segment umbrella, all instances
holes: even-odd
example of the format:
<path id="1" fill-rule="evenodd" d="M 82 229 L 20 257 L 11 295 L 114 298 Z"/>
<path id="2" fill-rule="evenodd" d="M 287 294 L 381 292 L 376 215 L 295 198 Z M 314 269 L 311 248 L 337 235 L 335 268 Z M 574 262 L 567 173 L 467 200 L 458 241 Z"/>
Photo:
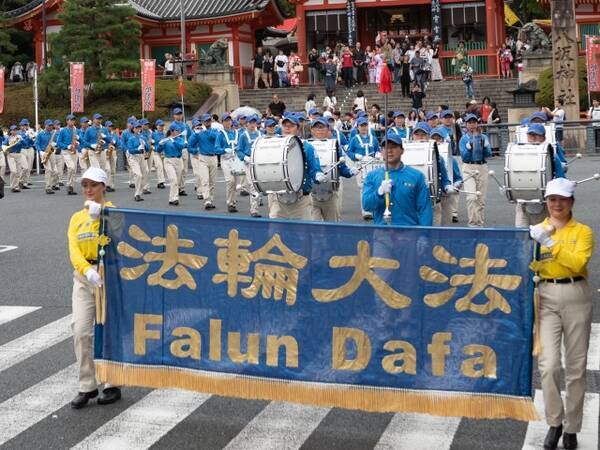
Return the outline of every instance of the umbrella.
<path id="1" fill-rule="evenodd" d="M 233 118 L 237 120 L 238 117 L 242 115 L 246 115 L 247 116 L 255 114 L 261 117 L 261 113 L 256 109 L 252 107 L 248 106 L 241 106 L 234 110 L 231 114 Z"/>

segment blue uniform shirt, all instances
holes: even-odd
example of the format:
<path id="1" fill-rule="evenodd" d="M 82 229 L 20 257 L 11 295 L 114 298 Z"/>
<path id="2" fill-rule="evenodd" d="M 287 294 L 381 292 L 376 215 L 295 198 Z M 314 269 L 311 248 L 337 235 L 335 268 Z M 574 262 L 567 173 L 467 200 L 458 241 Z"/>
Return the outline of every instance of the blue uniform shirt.
<path id="1" fill-rule="evenodd" d="M 491 157 L 492 153 L 488 138 L 485 134 L 479 134 L 473 135 L 468 133 L 463 135 L 459 143 L 460 152 L 463 162 L 467 164 L 485 162 L 487 157 Z M 467 144 L 471 143 L 471 149 L 467 149 Z"/>
<path id="2" fill-rule="evenodd" d="M 358 134 L 351 138 L 347 151 L 348 156 L 354 161 L 357 161 L 356 155 L 359 154 L 365 156 L 367 153 L 372 156 L 379 151 L 379 144 L 377 139 L 374 135 L 370 133 L 369 135 L 365 136 Z"/>
<path id="3" fill-rule="evenodd" d="M 165 134 L 164 131 L 160 131 L 156 130 L 152 132 L 152 137 L 154 141 L 154 143 L 155 151 L 159 152 L 163 152 L 162 151 L 159 144 L 161 140 L 165 138 Z"/>
<path id="4" fill-rule="evenodd" d="M 392 224 L 410 226 L 432 226 L 432 206 L 429 189 L 424 176 L 419 170 L 403 165 L 400 169 L 389 169 L 389 176 L 393 183 L 390 198 L 390 209 L 392 216 Z M 383 217 L 385 209 L 385 196 L 378 195 L 378 189 L 385 177 L 385 168 L 380 168 L 368 173 L 363 186 L 362 209 L 372 212 L 375 224 L 383 225 L 386 223 Z"/>
<path id="5" fill-rule="evenodd" d="M 133 134 L 127 141 L 126 149 L 131 155 L 140 154 L 145 151 L 149 151 L 149 146 L 147 141 L 141 135 Z M 144 150 L 141 150 L 140 147 L 143 147 Z"/>
<path id="6" fill-rule="evenodd" d="M 318 158 L 317 153 L 312 144 L 308 142 L 303 142 L 303 148 L 305 156 L 304 165 L 305 163 L 305 177 L 303 181 L 302 191 L 305 193 L 309 193 L 312 189 L 312 185 L 316 183 L 316 177 L 317 173 L 321 172 L 320 162 Z"/>
<path id="7" fill-rule="evenodd" d="M 173 121 L 172 124 L 174 124 L 178 126 L 180 130 L 180 132 L 185 144 L 185 148 L 187 148 L 189 139 L 192 135 L 193 131 L 191 127 L 188 124 L 181 121 Z"/>
<path id="8" fill-rule="evenodd" d="M 159 152 L 164 152 L 166 158 L 178 158 L 182 157 L 182 151 L 185 146 L 185 142 L 184 138 L 179 134 L 176 138 L 168 138 L 158 142 L 158 148 Z"/>
<path id="9" fill-rule="evenodd" d="M 396 126 L 388 128 L 387 134 L 390 135 L 395 135 L 400 136 L 400 137 L 405 139 L 409 139 L 409 129 L 405 127 L 399 127 Z"/>
<path id="10" fill-rule="evenodd" d="M 134 134 L 133 130 L 128 128 L 123 131 L 121 135 L 121 148 L 126 149 L 127 147 L 127 142 L 130 137 Z"/>
<path id="11" fill-rule="evenodd" d="M 95 127 L 97 126 L 90 126 L 85 132 L 82 143 L 83 147 L 90 148 L 94 148 L 91 146 L 96 144 L 98 140 L 98 133 L 101 133 L 105 135 L 103 148 L 106 149 L 108 145 L 108 139 L 109 133 L 107 129 L 101 126 Z"/>
<path id="12" fill-rule="evenodd" d="M 72 144 L 73 133 L 77 133 L 78 131 L 76 127 L 71 128 L 67 127 L 62 128 L 58 134 L 57 138 L 57 142 L 58 148 L 62 151 L 68 150 L 68 146 Z"/>
<path id="13" fill-rule="evenodd" d="M 9 151 L 9 153 L 20 153 L 22 149 L 27 147 L 23 147 L 23 141 L 21 140 L 13 146 Z M 9 141 L 10 137 L 8 134 L 7 136 L 5 136 L 3 141 L 3 145 L 9 145 Z"/>
<path id="14" fill-rule="evenodd" d="M 20 130 L 16 133 L 22 138 L 22 148 L 24 149 L 28 149 L 34 147 L 34 142 L 31 137 L 27 134 L 27 131 L 24 131 Z"/>
<path id="15" fill-rule="evenodd" d="M 219 134 L 221 134 L 219 130 L 213 128 L 209 128 L 198 132 L 194 132 L 188 140 L 188 151 L 193 154 L 199 153 L 200 155 L 213 156 L 224 153 L 224 150 L 217 148 L 216 143 Z"/>
<path id="16" fill-rule="evenodd" d="M 250 157 L 253 143 L 260 135 L 259 131 L 251 132 L 247 131 L 249 130 L 241 130 L 238 145 L 236 151 L 237 155 L 240 160 L 244 160 L 245 155 L 246 156 Z"/>
<path id="17" fill-rule="evenodd" d="M 44 153 L 46 149 L 54 132 L 53 130 L 49 131 L 45 130 L 41 130 L 37 135 L 34 145 L 35 150 L 40 153 Z M 60 147 L 55 150 L 55 154 L 60 154 L 61 150 Z M 57 137 L 58 133 L 56 133 L 53 138 L 53 142 L 56 142 Z"/>
<path id="18" fill-rule="evenodd" d="M 218 148 L 223 152 L 224 152 L 228 149 L 236 150 L 239 138 L 239 134 L 237 130 L 232 128 L 229 130 L 225 130 L 220 131 L 217 137 L 215 145 Z"/>

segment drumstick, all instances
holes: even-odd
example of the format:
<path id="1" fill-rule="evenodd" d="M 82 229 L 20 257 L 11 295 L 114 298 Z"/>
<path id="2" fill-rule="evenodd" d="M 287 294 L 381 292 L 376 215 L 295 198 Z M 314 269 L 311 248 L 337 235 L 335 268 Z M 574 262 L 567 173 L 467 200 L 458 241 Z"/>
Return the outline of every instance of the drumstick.
<path id="1" fill-rule="evenodd" d="M 472 174 L 466 177 L 462 180 L 462 184 L 463 183 L 467 180 L 474 177 L 475 176 L 479 174 L 479 170 L 475 170 Z"/>
<path id="2" fill-rule="evenodd" d="M 324 174 L 325 175 L 326 175 L 333 170 L 340 164 L 345 162 L 345 160 L 342 156 L 335 164 L 333 164 L 330 168 L 323 172 Z"/>
<path id="3" fill-rule="evenodd" d="M 483 194 L 479 191 L 474 191 L 476 192 L 463 190 L 459 190 L 456 192 L 473 195 L 479 196 L 478 197 L 482 195 Z"/>
<path id="4" fill-rule="evenodd" d="M 582 154 L 581 153 L 577 153 L 574 158 L 572 158 L 566 162 L 567 165 L 571 165 L 570 164 L 578 159 L 582 158 Z"/>
<path id="5" fill-rule="evenodd" d="M 595 180 L 600 180 L 600 175 L 598 172 L 591 177 L 578 181 L 575 182 L 576 185 L 590 181 Z"/>
<path id="6" fill-rule="evenodd" d="M 505 188 L 507 187 L 502 184 L 501 184 L 497 177 L 496 178 L 495 171 L 493 170 L 491 170 L 488 172 L 490 176 L 494 179 L 501 188 Z"/>

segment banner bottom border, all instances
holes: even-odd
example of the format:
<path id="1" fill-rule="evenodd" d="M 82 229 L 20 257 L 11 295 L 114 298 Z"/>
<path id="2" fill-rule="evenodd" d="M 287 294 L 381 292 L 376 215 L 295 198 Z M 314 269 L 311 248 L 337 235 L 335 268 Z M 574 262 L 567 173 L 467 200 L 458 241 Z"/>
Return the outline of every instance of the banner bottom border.
<path id="1" fill-rule="evenodd" d="M 190 370 L 168 366 L 152 366 L 103 360 L 95 360 L 96 376 L 99 382 L 122 386 L 131 386 L 151 388 L 175 388 L 229 397 L 234 397 L 252 400 L 263 400 L 280 401 L 324 407 L 333 407 L 379 413 L 416 413 L 450 417 L 464 417 L 476 419 L 510 419 L 522 421 L 532 421 L 540 419 L 531 397 L 527 397 L 444 391 L 424 391 L 370 386 L 330 384 L 263 378 L 236 374 Z"/>

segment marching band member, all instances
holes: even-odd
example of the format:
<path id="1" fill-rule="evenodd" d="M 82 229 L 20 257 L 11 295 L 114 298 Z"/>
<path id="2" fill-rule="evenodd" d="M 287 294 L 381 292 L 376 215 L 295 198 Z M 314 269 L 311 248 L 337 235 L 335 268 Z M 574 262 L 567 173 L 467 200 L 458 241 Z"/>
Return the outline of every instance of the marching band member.
<path id="1" fill-rule="evenodd" d="M 374 158 L 380 157 L 378 140 L 374 134 L 369 128 L 367 117 L 361 117 L 356 121 L 358 133 L 351 137 L 349 143 L 347 150 L 348 155 L 352 161 L 357 162 L 362 161 L 362 163 L 367 164 Z M 359 173 L 356 178 L 360 189 L 360 194 L 362 198 L 362 192 L 364 180 L 363 174 Z M 363 209 L 362 216 L 364 220 L 371 220 L 373 217 L 371 212 Z"/>
<path id="2" fill-rule="evenodd" d="M 79 371 L 79 385 L 78 394 L 71 402 L 71 408 L 76 409 L 83 408 L 89 400 L 98 396 L 98 384 L 95 377 L 94 354 L 94 324 L 96 313 L 96 305 L 95 294 L 96 288 L 102 286 L 102 278 L 94 266 L 98 264 L 98 251 L 100 231 L 100 217 L 103 208 L 114 206 L 109 202 L 105 200 L 105 188 L 108 181 L 107 174 L 101 169 L 93 167 L 85 171 L 82 177 L 82 190 L 86 199 L 86 207 L 74 214 L 71 218 L 68 229 L 68 243 L 70 260 L 74 268 L 73 277 L 72 310 L 73 309 L 71 325 L 74 341 L 74 348 Z M 97 402 L 102 405 L 114 403 L 121 398 L 120 388 L 106 384 Z"/>
<path id="3" fill-rule="evenodd" d="M 54 190 L 59 190 L 58 184 L 59 174 L 58 176 L 57 156 L 61 151 L 57 143 L 57 134 L 55 130 L 53 130 L 53 121 L 49 119 L 44 122 L 44 129 L 38 133 L 35 142 L 35 148 L 39 154 L 40 162 L 45 158 L 44 166 L 45 172 L 45 186 L 46 194 L 55 194 Z"/>
<path id="4" fill-rule="evenodd" d="M 164 127 L 164 121 L 160 119 L 155 121 L 155 129 L 152 133 L 152 138 L 154 142 L 154 151 L 150 157 L 149 170 L 153 164 L 155 168 L 157 176 L 157 189 L 165 189 L 165 175 L 163 159 L 164 159 L 164 155 L 159 149 L 158 143 L 165 138 Z"/>
<path id="5" fill-rule="evenodd" d="M 81 117 L 80 120 L 80 129 L 78 130 L 79 142 L 78 148 L 79 156 L 79 163 L 83 171 L 90 167 L 89 166 L 89 152 L 85 144 L 85 134 L 89 128 L 89 121 L 87 117 Z"/>
<path id="6" fill-rule="evenodd" d="M 276 130 L 277 122 L 276 120 L 272 118 L 268 118 L 265 122 L 264 135 L 267 136 L 276 136 Z"/>
<path id="7" fill-rule="evenodd" d="M 463 163 L 463 176 L 468 179 L 464 183 L 466 191 L 479 192 L 481 195 L 471 194 L 467 194 L 468 227 L 482 227 L 485 222 L 485 205 L 487 192 L 488 178 L 488 171 L 486 158 L 491 157 L 492 153 L 488 137 L 480 132 L 478 125 L 478 119 L 476 115 L 472 114 L 467 114 L 465 118 L 467 133 L 461 137 L 459 145 Z"/>
<path id="8" fill-rule="evenodd" d="M 319 161 L 314 148 L 308 141 L 303 144 L 304 160 L 304 177 L 303 184 L 300 191 L 292 193 L 280 194 L 270 196 L 269 209 L 269 217 L 273 219 L 292 219 L 311 220 L 312 205 L 310 193 L 315 182 L 319 183 L 324 181 L 325 177 L 321 170 Z M 300 123 L 298 118 L 295 114 L 290 114 L 283 120 L 282 125 L 283 136 L 298 136 Z"/>
<path id="9" fill-rule="evenodd" d="M 251 152 L 253 143 L 260 135 L 257 129 L 257 126 L 259 119 L 257 115 L 252 115 L 247 118 L 247 125 L 245 130 L 241 129 L 240 136 L 236 153 L 239 159 L 244 161 L 246 164 L 246 180 L 243 189 L 250 194 L 250 213 L 251 217 L 262 217 L 258 210 L 259 205 L 258 194 L 254 188 L 250 175 L 249 164 L 251 160 Z"/>
<path id="10" fill-rule="evenodd" d="M 587 265 L 593 253 L 594 241 L 593 232 L 590 227 L 576 221 L 573 214 L 575 183 L 563 178 L 556 178 L 548 182 L 545 193 L 549 217 L 543 222 L 530 228 L 531 237 L 541 245 L 540 256 L 530 267 L 542 278 L 539 284 L 539 300 L 541 353 L 537 359 L 544 399 L 546 422 L 550 426 L 544 442 L 544 449 L 555 450 L 562 433 L 564 449 L 577 449 L 577 433 L 581 430 L 586 382 L 586 369 L 592 318 L 592 294 L 587 281 L 588 274 Z M 564 344 L 564 358 L 566 394 L 564 403 L 561 397 L 561 348 Z"/>
<path id="11" fill-rule="evenodd" d="M 348 147 L 348 140 L 344 134 L 341 130 L 335 127 L 335 119 L 331 114 L 326 118 L 329 128 L 331 134 L 331 138 L 336 139 L 339 147 L 342 151 L 342 154 L 344 154 Z"/>
<path id="12" fill-rule="evenodd" d="M 66 175 L 67 195 L 78 195 L 74 190 L 75 173 L 77 169 L 78 153 L 80 151 L 78 131 L 75 126 L 76 117 L 70 114 L 66 116 L 67 126 L 61 129 L 57 138 L 57 144 L 63 156 L 65 165 L 67 170 Z"/>
<path id="13" fill-rule="evenodd" d="M 198 159 L 201 172 L 203 175 L 201 181 L 201 192 L 205 202 L 204 206 L 206 210 L 214 209 L 214 191 L 218 162 L 217 155 L 223 154 L 225 150 L 222 150 L 216 146 L 216 140 L 219 135 L 219 131 L 211 128 L 212 118 L 210 114 L 203 114 L 200 119 L 202 121 L 204 129 L 199 132 L 195 132 L 188 141 L 189 147 L 197 147 L 199 151 Z"/>
<path id="14" fill-rule="evenodd" d="M 23 145 L 22 138 L 18 133 L 17 126 L 12 124 L 9 128 L 9 134 L 4 137 L 2 148 L 5 153 L 8 152 L 7 157 L 10 173 L 10 186 L 12 193 L 21 192 L 21 189 L 30 189 L 21 182 L 24 178 L 24 173 L 27 169 L 27 162 L 25 156 L 21 152 Z"/>
<path id="15" fill-rule="evenodd" d="M 394 125 L 388 128 L 387 134 L 395 134 L 405 139 L 410 139 L 409 131 L 405 123 L 406 118 L 405 114 L 401 111 L 395 111 L 392 116 L 393 117 Z"/>
<path id="16" fill-rule="evenodd" d="M 179 198 L 182 190 L 179 184 L 182 179 L 183 163 L 182 154 L 186 144 L 183 136 L 181 136 L 181 127 L 177 124 L 173 123 L 169 126 L 168 133 L 168 137 L 164 138 L 158 142 L 159 153 L 164 154 L 164 164 L 166 177 L 169 183 L 169 204 L 175 206 L 179 205 Z"/>
<path id="17" fill-rule="evenodd" d="M 420 226 L 432 226 L 432 208 L 429 189 L 424 176 L 419 170 L 404 165 L 401 160 L 403 149 L 402 138 L 395 134 L 388 134 L 382 144 L 384 148 L 384 156 L 387 160 L 388 164 L 389 179 L 385 180 L 385 167 L 378 168 L 369 173 L 366 177 L 362 194 L 362 209 L 373 211 L 375 224 L 382 225 L 386 223 L 383 215 L 386 207 L 385 200 L 385 195 L 390 194 L 391 223 L 395 225 Z"/>
<path id="18" fill-rule="evenodd" d="M 369 125 L 368 115 L 363 111 L 359 111 L 357 115 L 355 123 L 355 127 L 350 130 L 349 140 L 351 141 L 357 134 L 360 134 L 360 130 L 358 122 L 362 119 L 366 120 L 366 122 L 369 127 L 369 134 L 373 136 L 374 139 L 377 139 L 377 135 L 375 129 Z"/>
<path id="19" fill-rule="evenodd" d="M 226 200 L 228 212 L 233 213 L 238 212 L 237 207 L 236 190 L 238 185 L 244 184 L 243 176 L 234 173 L 235 169 L 234 164 L 238 158 L 235 152 L 239 138 L 238 131 L 232 127 L 232 119 L 230 113 L 225 113 L 221 118 L 223 129 L 218 136 L 215 144 L 223 154 L 221 160 L 221 164 L 226 184 Z M 268 119 L 266 123 L 266 129 L 269 133 L 269 124 L 273 134 L 275 121 Z"/>
<path id="20" fill-rule="evenodd" d="M 203 173 L 203 169 L 200 162 L 200 141 L 197 137 L 202 131 L 202 123 L 199 117 L 192 120 L 192 132 L 188 138 L 188 143 L 187 148 L 195 181 L 194 189 L 196 193 L 198 200 L 203 200 L 204 198 L 202 187 L 202 180 L 207 174 Z"/>
<path id="21" fill-rule="evenodd" d="M 542 202 L 521 201 L 517 201 L 515 208 L 515 227 L 527 227 L 542 222 L 547 216 L 547 208 L 546 203 Z M 529 143 L 543 144 L 546 139 L 546 131 L 543 125 L 536 123 L 532 123 L 527 130 L 527 137 Z M 561 162 L 557 154 L 553 152 L 552 178 L 562 178 L 565 176 L 562 168 Z M 500 192 L 505 195 L 505 188 L 501 187 Z"/>
<path id="22" fill-rule="evenodd" d="M 561 162 L 561 165 L 564 173 L 567 173 L 568 169 L 567 161 L 565 157 L 565 153 L 563 148 L 561 144 L 557 138 L 553 147 L 555 147 L 556 154 Z M 532 114 L 529 118 L 529 124 L 540 124 L 544 125 L 548 120 L 547 114 L 541 111 L 537 111 Z"/>
<path id="23" fill-rule="evenodd" d="M 58 177 L 58 186 L 61 187 L 65 185 L 63 181 L 65 172 L 64 154 L 62 152 L 59 154 L 55 152 L 56 158 L 56 162 Z M 57 137 L 62 127 L 61 123 L 57 118 L 53 122 L 53 130 L 57 131 Z"/>
<path id="24" fill-rule="evenodd" d="M 438 114 L 434 112 L 428 112 L 426 115 L 426 121 L 428 125 L 432 130 L 437 127 L 440 123 Z"/>
<path id="25" fill-rule="evenodd" d="M 188 124 L 184 122 L 184 117 L 182 108 L 177 107 L 173 111 L 173 123 L 177 124 L 180 128 L 181 135 L 186 145 L 183 150 L 182 153 L 183 170 L 182 170 L 179 184 L 180 188 L 179 196 L 187 196 L 184 189 L 185 183 L 185 177 L 188 172 L 188 167 L 189 155 L 188 151 L 187 146 L 188 141 L 192 134 L 192 130 Z"/>
<path id="26" fill-rule="evenodd" d="M 106 167 L 106 155 L 105 150 L 107 147 L 107 139 L 108 131 L 102 125 L 103 116 L 99 113 L 95 113 L 93 116 L 93 124 L 85 131 L 84 140 L 84 146 L 92 150 L 87 152 L 90 166 L 100 168 L 105 171 Z"/>
<path id="27" fill-rule="evenodd" d="M 36 137 L 36 131 L 30 127 L 29 119 L 25 118 L 20 121 L 20 128 L 19 135 L 21 135 L 23 144 L 23 148 L 20 152 L 25 156 L 27 163 L 27 168 L 22 182 L 24 186 L 31 186 L 32 184 L 30 181 L 31 173 L 35 156 L 34 145 L 34 141 Z"/>
<path id="28" fill-rule="evenodd" d="M 452 156 L 451 151 L 449 151 L 449 159 L 450 157 L 453 171 L 452 183 L 456 192 L 445 192 L 442 194 L 440 203 L 441 209 L 441 213 L 440 224 L 443 226 L 449 226 L 452 222 L 453 194 L 458 194 L 458 190 L 462 187 L 463 181 L 462 174 L 458 163 L 455 157 Z M 436 141 L 436 143 L 441 144 L 445 142 L 444 138 L 445 132 L 440 126 L 431 131 L 431 138 Z M 447 172 L 446 164 L 441 164 L 445 167 L 443 170 Z"/>
<path id="29" fill-rule="evenodd" d="M 108 132 L 107 135 L 107 141 L 108 149 L 106 155 L 107 163 L 107 172 L 109 179 L 107 187 L 107 192 L 115 192 L 115 181 L 117 165 L 117 153 L 120 142 L 118 134 L 114 128 L 112 121 L 106 120 L 105 125 Z"/>
<path id="30" fill-rule="evenodd" d="M 138 120 L 134 126 L 134 133 L 127 141 L 127 151 L 129 154 L 129 161 L 134 179 L 135 191 L 134 200 L 138 202 L 145 200 L 141 196 L 143 192 L 143 188 L 147 183 L 147 165 L 145 164 L 144 153 L 149 151 L 149 143 L 141 136 L 142 124 Z"/>
<path id="31" fill-rule="evenodd" d="M 137 121 L 136 116 L 130 116 L 127 120 L 126 129 L 122 132 L 121 137 L 121 148 L 123 149 L 124 157 L 127 166 L 128 176 L 128 182 L 129 188 L 134 188 L 135 186 L 133 182 L 133 176 L 131 171 L 131 167 L 129 163 L 129 155 L 127 152 L 127 142 L 130 137 L 134 134 L 134 126 Z"/>
<path id="32" fill-rule="evenodd" d="M 326 183 L 315 185 L 311 191 L 312 203 L 312 212 L 311 214 L 312 220 L 319 221 L 339 222 L 341 217 L 340 203 L 341 181 L 339 191 L 333 190 L 331 183 Z M 311 133 L 313 138 L 318 139 L 332 139 L 331 134 L 331 129 L 326 119 L 318 116 L 311 124 Z M 351 170 L 344 162 L 340 162 L 337 166 L 338 173 L 341 177 L 350 178 L 359 172 L 354 166 Z M 337 152 L 338 160 L 343 158 L 344 153 L 338 145 Z"/>
<path id="33" fill-rule="evenodd" d="M 453 156 L 457 161 L 459 165 L 462 165 L 461 155 L 459 149 L 459 137 L 457 133 L 454 115 L 454 111 L 447 109 L 440 111 L 439 116 L 441 123 L 441 127 L 446 134 L 445 139 L 450 145 L 451 151 Z M 458 209 L 460 196 L 451 196 L 449 200 L 452 211 L 452 223 L 458 223 Z"/>

